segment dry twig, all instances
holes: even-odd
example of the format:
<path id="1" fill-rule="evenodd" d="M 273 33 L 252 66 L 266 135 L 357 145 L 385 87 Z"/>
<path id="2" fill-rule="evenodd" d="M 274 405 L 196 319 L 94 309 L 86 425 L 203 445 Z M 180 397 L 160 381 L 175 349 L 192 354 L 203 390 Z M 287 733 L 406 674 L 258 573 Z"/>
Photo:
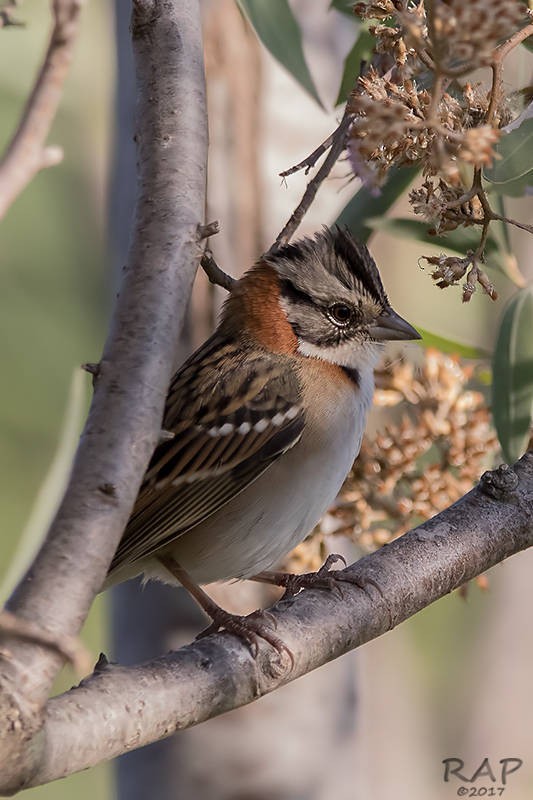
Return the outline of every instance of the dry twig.
<path id="1" fill-rule="evenodd" d="M 315 175 L 308 184 L 301 200 L 284 227 L 280 232 L 270 250 L 270 252 L 288 243 L 298 227 L 313 201 L 322 183 L 328 176 L 343 150 L 345 146 L 347 133 L 351 123 L 351 115 L 346 111 L 336 131 L 310 156 L 299 164 L 289 170 L 284 174 L 290 174 L 305 166 L 312 166 L 324 150 L 320 148 L 326 148 L 330 142 L 330 152 Z"/>
<path id="2" fill-rule="evenodd" d="M 12 2 L 5 2 L 0 8 L 0 28 L 13 27 L 24 27 L 24 23 L 13 17 L 13 13 L 16 9 L 18 4 L 17 4 L 16 0 L 12 0 Z"/>
<path id="3" fill-rule="evenodd" d="M 9 207 L 32 179 L 41 169 L 58 164 L 62 158 L 62 150 L 56 146 L 46 146 L 46 141 L 62 95 L 64 84 L 72 59 L 74 45 L 77 37 L 82 0 L 53 0 L 52 7 L 54 19 L 54 24 L 44 60 L 16 131 L 0 163 L 0 219 L 4 216 Z"/>
<path id="4" fill-rule="evenodd" d="M 206 247 L 202 256 L 201 263 L 202 268 L 208 277 L 210 282 L 221 287 L 229 292 L 231 292 L 237 280 L 223 271 L 216 262 L 210 249 Z"/>
<path id="5" fill-rule="evenodd" d="M 331 134 L 309 155 L 297 164 L 279 173 L 280 177 L 285 178 L 305 168 L 305 174 L 307 175 L 312 167 L 316 164 L 317 160 L 331 147 L 338 130 L 338 129 Z"/>

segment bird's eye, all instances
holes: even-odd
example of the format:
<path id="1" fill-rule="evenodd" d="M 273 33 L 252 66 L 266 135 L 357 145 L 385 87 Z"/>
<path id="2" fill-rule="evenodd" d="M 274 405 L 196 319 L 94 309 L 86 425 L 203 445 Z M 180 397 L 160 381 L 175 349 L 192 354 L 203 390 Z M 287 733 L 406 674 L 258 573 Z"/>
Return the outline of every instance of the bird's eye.
<path id="1" fill-rule="evenodd" d="M 342 327 L 346 326 L 352 321 L 353 311 L 351 307 L 343 303 L 335 303 L 329 307 L 327 312 L 330 319 L 338 326 Z"/>

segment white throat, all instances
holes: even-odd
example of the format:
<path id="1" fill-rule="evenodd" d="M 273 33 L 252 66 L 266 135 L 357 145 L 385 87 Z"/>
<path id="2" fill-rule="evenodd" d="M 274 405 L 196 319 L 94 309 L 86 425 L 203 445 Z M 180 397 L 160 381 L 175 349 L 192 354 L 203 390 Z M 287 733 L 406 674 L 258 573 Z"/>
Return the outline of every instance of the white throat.
<path id="1" fill-rule="evenodd" d="M 317 358 L 335 364 L 359 371 L 360 373 L 367 372 L 373 372 L 378 362 L 382 347 L 379 343 L 369 341 L 356 344 L 348 342 L 332 347 L 318 346 L 300 339 L 298 349 L 301 354 L 310 357 Z"/>
<path id="2" fill-rule="evenodd" d="M 374 342 L 366 342 L 355 344 L 349 342 L 333 347 L 321 347 L 300 339 L 298 347 L 299 352 L 305 356 L 318 359 L 357 371 L 359 378 L 359 397 L 364 415 L 372 404 L 374 389 L 374 370 L 379 360 L 382 348 L 381 344 Z"/>

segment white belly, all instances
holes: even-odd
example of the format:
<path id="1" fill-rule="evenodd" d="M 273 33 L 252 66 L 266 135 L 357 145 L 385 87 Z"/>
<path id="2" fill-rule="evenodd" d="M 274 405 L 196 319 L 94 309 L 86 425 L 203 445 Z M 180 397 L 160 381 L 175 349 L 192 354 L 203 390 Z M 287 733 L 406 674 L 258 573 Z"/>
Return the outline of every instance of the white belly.
<path id="1" fill-rule="evenodd" d="M 326 405 L 327 412 L 314 415 L 313 424 L 307 425 L 299 442 L 282 456 L 257 480 L 202 524 L 177 539 L 170 552 L 197 583 L 204 583 L 251 576 L 262 570 L 272 568 L 310 532 L 333 502 L 360 448 L 367 410 L 372 394 L 372 380 L 358 391 L 349 386 L 337 391 L 333 402 Z M 166 578 L 159 562 L 151 560 L 139 565 L 147 577 Z"/>

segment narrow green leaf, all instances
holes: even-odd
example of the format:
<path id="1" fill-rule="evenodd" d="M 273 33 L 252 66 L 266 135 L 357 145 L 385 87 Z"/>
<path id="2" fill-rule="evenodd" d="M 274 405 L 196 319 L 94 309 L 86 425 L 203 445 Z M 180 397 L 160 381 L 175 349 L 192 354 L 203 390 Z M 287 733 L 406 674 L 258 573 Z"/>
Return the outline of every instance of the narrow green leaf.
<path id="1" fill-rule="evenodd" d="M 396 201 L 410 185 L 420 170 L 416 167 L 404 167 L 391 170 L 389 178 L 378 196 L 373 196 L 367 188 L 362 186 L 347 204 L 340 214 L 337 220 L 338 225 L 348 227 L 352 234 L 361 241 L 367 242 L 374 230 L 367 224 L 369 219 L 384 216 Z"/>
<path id="2" fill-rule="evenodd" d="M 500 251 L 507 256 L 512 256 L 512 249 L 510 233 L 508 224 L 500 220 L 493 220 L 491 224 L 491 232 L 497 244 Z M 506 217 L 505 199 L 500 195 L 496 195 L 493 200 L 492 204 L 495 211 L 502 217 Z"/>
<path id="3" fill-rule="evenodd" d="M 80 369 L 76 369 L 72 377 L 68 397 L 57 448 L 51 464 L 40 488 L 23 531 L 19 539 L 15 553 L 0 586 L 0 608 L 28 568 L 43 540 L 65 490 L 82 426 L 86 403 L 86 376 Z"/>
<path id="4" fill-rule="evenodd" d="M 370 228 L 386 232 L 397 237 L 413 239 L 463 255 L 472 250 L 476 250 L 481 237 L 477 228 L 459 228 L 444 235 L 432 235 L 428 233 L 428 223 L 408 218 L 381 218 L 368 220 L 367 224 Z M 498 246 L 495 240 L 489 235 L 485 249 L 486 254 L 489 255 L 498 251 Z"/>
<path id="5" fill-rule="evenodd" d="M 366 30 L 362 29 L 359 33 L 358 37 L 352 48 L 346 57 L 344 64 L 342 79 L 335 105 L 337 106 L 345 102 L 355 85 L 360 72 L 360 68 L 361 62 L 369 60 L 372 54 L 375 40 L 373 36 Z"/>
<path id="6" fill-rule="evenodd" d="M 521 288 L 525 285 L 525 281 L 524 277 L 520 271 L 516 257 L 513 253 L 508 223 L 501 220 L 493 220 L 490 229 L 490 234 L 496 243 L 498 248 L 498 254 L 496 258 L 498 265 L 507 278 L 514 283 L 516 287 Z M 491 204 L 496 212 L 503 217 L 507 217 L 504 196 L 497 194 L 491 198 Z"/>
<path id="7" fill-rule="evenodd" d="M 374 229 L 383 231 L 397 237 L 414 239 L 441 248 L 446 252 L 454 252 L 464 256 L 469 251 L 475 251 L 479 245 L 480 237 L 479 229 L 471 227 L 467 228 L 459 228 L 446 234 L 433 236 L 428 233 L 427 223 L 407 218 L 368 219 L 367 225 Z M 497 226 L 505 224 L 494 221 L 491 226 L 490 232 L 485 245 L 485 254 L 487 261 L 487 267 L 500 271 L 517 286 L 523 286 L 523 279 L 517 268 L 516 258 L 508 249 L 507 233 Z"/>
<path id="8" fill-rule="evenodd" d="M 533 120 L 530 107 L 520 116 L 524 119 L 518 124 L 509 126 L 510 130 L 502 136 L 494 149 L 500 158 L 495 159 L 492 166 L 484 171 L 484 177 L 490 182 L 492 190 L 513 196 L 522 196 L 525 192 L 527 186 L 533 185 L 533 167 L 531 155 L 533 151 Z"/>
<path id="9" fill-rule="evenodd" d="M 533 170 L 530 170 L 519 177 L 501 182 L 490 182 L 490 186 L 491 194 L 496 194 L 520 198 L 532 193 L 533 187 Z"/>
<path id="10" fill-rule="evenodd" d="M 332 0 L 329 7 L 330 9 L 334 8 L 338 11 L 347 15 L 354 19 L 355 17 L 353 10 L 353 0 Z"/>
<path id="11" fill-rule="evenodd" d="M 455 355 L 470 359 L 479 359 L 488 358 L 489 354 L 485 351 L 479 348 L 464 344 L 448 338 L 430 332 L 417 326 L 417 329 L 422 337 L 421 345 L 425 347 L 432 347 L 444 353 Z"/>
<path id="12" fill-rule="evenodd" d="M 533 405 L 533 286 L 522 289 L 513 296 L 504 313 L 499 332 L 493 358 L 492 406 L 495 425 L 505 458 L 512 463 L 523 453 L 527 445 L 532 421 Z"/>
<path id="13" fill-rule="evenodd" d="M 307 64 L 303 51 L 301 30 L 287 0 L 237 0 L 238 5 L 251 24 L 259 38 L 273 56 L 299 83 L 313 98 L 322 108 L 323 106 Z"/>

